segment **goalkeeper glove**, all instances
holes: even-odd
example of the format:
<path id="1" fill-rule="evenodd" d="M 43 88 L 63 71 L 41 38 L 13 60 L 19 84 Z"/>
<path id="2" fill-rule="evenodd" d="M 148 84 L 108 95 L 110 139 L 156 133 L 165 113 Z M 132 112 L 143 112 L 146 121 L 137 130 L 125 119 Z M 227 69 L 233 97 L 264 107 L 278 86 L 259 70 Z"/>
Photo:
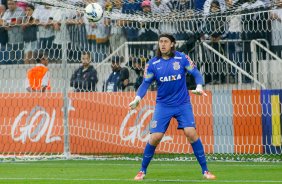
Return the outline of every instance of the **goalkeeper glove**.
<path id="1" fill-rule="evenodd" d="M 207 96 L 207 95 L 203 90 L 203 88 L 201 84 L 198 84 L 195 90 L 192 90 L 192 93 L 198 95 L 202 95 Z"/>
<path id="2" fill-rule="evenodd" d="M 129 104 L 129 106 L 131 109 L 135 109 L 139 104 L 140 100 L 141 102 L 141 97 L 140 96 L 136 96 L 134 100 Z"/>

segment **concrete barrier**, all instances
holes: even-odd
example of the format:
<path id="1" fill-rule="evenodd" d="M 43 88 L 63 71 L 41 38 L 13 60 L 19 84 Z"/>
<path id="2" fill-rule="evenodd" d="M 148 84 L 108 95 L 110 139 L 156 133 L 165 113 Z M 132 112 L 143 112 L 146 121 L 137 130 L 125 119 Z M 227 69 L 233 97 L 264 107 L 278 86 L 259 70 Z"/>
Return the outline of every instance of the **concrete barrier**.
<path id="1" fill-rule="evenodd" d="M 36 65 L 32 64 L 22 64 L 18 65 L 16 64 L 14 65 L 0 65 L 0 92 L 26 92 L 25 85 L 26 75 L 26 71 Z M 70 79 L 73 72 L 82 64 L 68 64 L 66 69 L 62 64 L 49 64 L 48 66 L 51 76 L 50 82 L 52 87 L 52 92 L 62 92 L 65 87 L 70 91 L 73 89 L 70 86 Z M 105 63 L 96 68 L 96 64 L 94 64 L 98 74 L 98 82 L 96 87 L 98 91 L 102 91 L 103 84 L 107 79 L 111 72 L 111 68 L 110 63 Z M 64 76 L 64 70 L 67 70 L 67 77 Z"/>

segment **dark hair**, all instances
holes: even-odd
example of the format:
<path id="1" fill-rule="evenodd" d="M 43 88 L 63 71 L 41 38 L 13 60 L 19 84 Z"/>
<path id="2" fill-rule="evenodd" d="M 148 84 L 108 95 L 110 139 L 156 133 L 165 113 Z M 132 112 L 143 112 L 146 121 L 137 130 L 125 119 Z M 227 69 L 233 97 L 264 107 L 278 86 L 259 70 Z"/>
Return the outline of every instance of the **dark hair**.
<path id="1" fill-rule="evenodd" d="M 35 9 L 34 5 L 30 4 L 27 4 L 27 7 L 31 8 L 33 11 Z"/>
<path id="2" fill-rule="evenodd" d="M 39 52 L 38 55 L 37 59 L 36 57 L 36 62 L 39 63 L 41 63 L 42 59 L 47 58 L 48 58 L 48 55 L 43 52 Z"/>
<path id="3" fill-rule="evenodd" d="M 176 40 L 172 34 L 165 33 L 160 35 L 159 36 L 158 40 L 159 42 L 160 38 L 165 37 L 169 39 L 170 41 L 174 43 L 173 48 L 172 46 L 170 52 L 168 56 L 170 57 L 174 57 L 175 56 L 175 52 L 176 48 L 175 49 Z M 161 58 L 162 55 L 160 49 L 158 44 L 158 46 L 156 54 L 158 58 Z"/>
<path id="4" fill-rule="evenodd" d="M 119 64 L 123 62 L 124 60 L 123 56 L 112 56 L 111 61 L 112 63 L 116 63 Z"/>
<path id="5" fill-rule="evenodd" d="M 211 2 L 211 6 L 213 4 L 217 6 L 218 7 L 220 7 L 220 3 L 216 0 L 215 0 Z"/>
<path id="6" fill-rule="evenodd" d="M 88 55 L 88 56 L 91 60 L 91 53 L 88 51 L 82 51 L 82 55 Z"/>

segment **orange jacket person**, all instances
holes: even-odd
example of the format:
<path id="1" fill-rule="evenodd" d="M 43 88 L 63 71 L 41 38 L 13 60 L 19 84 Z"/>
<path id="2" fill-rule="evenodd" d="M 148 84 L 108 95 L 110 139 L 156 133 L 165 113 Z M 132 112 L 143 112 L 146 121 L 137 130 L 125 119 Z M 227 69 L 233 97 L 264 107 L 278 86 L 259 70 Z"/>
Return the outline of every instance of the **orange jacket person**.
<path id="1" fill-rule="evenodd" d="M 28 70 L 27 75 L 26 83 L 26 87 L 27 91 L 32 92 L 44 92 L 51 89 L 50 84 L 49 74 L 48 67 L 48 57 L 42 53 L 39 53 L 39 57 L 36 59 L 37 63 L 36 66 Z"/>

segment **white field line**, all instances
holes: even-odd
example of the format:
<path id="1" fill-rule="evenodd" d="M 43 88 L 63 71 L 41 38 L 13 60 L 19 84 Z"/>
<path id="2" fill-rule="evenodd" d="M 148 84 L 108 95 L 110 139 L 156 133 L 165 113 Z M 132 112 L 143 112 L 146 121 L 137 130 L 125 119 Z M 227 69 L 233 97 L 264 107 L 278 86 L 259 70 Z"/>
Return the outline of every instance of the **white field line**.
<path id="1" fill-rule="evenodd" d="M 37 181 L 35 180 L 58 181 L 125 181 L 135 181 L 132 179 L 119 179 L 111 178 L 113 179 L 103 178 L 77 178 L 73 179 L 67 178 L 0 178 L 0 182 L 2 180 L 26 181 L 24 180 L 32 181 L 30 180 Z M 282 181 L 268 180 L 215 180 L 216 183 L 282 183 Z M 189 183 L 194 182 L 192 183 L 206 182 L 210 182 L 210 181 L 202 179 L 200 180 L 171 180 L 153 179 L 145 179 L 142 181 L 147 182 L 170 182 L 185 183 Z"/>
<path id="2" fill-rule="evenodd" d="M 141 161 L 134 163 L 78 163 L 74 162 L 66 163 L 61 164 L 60 166 L 78 164 L 83 166 L 84 164 L 85 166 L 89 165 L 98 166 L 96 165 L 111 166 L 120 166 L 124 165 L 131 166 L 140 165 L 141 163 Z M 282 164 L 276 163 L 270 164 L 272 163 L 262 164 L 247 164 L 241 163 L 243 164 L 231 164 L 225 163 L 224 166 L 236 167 L 240 167 L 244 166 L 249 167 L 282 167 Z M 38 161 L 40 162 L 8 162 L 5 164 L 11 164 L 18 165 L 16 164 L 23 165 L 35 165 L 41 163 L 45 165 L 58 165 L 58 163 L 42 162 Z M 163 163 L 165 164 L 159 163 L 154 163 L 154 165 L 163 166 L 173 166 L 186 165 L 186 164 L 169 164 Z M 187 165 L 189 165 L 191 164 L 191 162 L 187 162 Z M 2 162 L 2 165 L 6 163 L 4 162 Z M 195 164 L 197 164 L 196 161 Z M 1 168 L 1 164 L 0 166 Z"/>

